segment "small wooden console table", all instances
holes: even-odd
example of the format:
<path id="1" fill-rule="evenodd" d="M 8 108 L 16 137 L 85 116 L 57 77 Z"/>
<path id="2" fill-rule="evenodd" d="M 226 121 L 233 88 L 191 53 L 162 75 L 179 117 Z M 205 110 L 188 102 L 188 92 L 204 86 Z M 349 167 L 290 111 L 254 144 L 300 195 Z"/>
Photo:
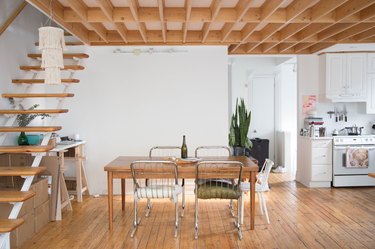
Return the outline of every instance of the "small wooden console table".
<path id="1" fill-rule="evenodd" d="M 67 206 L 68 210 L 72 210 L 70 201 L 69 194 L 76 194 L 78 203 L 83 201 L 83 194 L 86 192 L 89 196 L 89 190 L 84 163 L 84 149 L 85 141 L 78 141 L 67 144 L 59 144 L 52 150 L 48 154 L 56 153 L 58 160 L 57 164 L 58 166 L 53 175 L 52 173 L 53 180 L 51 197 L 52 195 L 51 214 L 51 220 L 62 220 L 62 209 Z M 76 180 L 76 190 L 68 191 L 65 182 L 64 173 L 65 169 L 64 165 L 64 161 L 70 159 L 75 160 L 75 177 L 70 177 L 66 179 Z M 69 156 L 64 156 L 64 152 L 68 152 Z M 74 151 L 73 155 L 69 154 L 70 150 Z M 47 156 L 46 160 L 49 160 Z"/>

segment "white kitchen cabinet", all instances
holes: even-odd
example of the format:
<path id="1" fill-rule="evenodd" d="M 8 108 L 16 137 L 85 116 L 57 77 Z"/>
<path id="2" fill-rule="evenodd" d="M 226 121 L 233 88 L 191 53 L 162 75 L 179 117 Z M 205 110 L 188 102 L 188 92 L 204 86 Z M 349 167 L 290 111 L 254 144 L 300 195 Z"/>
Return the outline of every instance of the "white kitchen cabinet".
<path id="1" fill-rule="evenodd" d="M 333 101 L 340 102 L 364 102 L 368 98 L 366 93 L 367 89 L 366 73 L 367 71 L 367 54 L 363 53 L 335 53 L 333 54 L 325 54 L 320 56 L 320 77 L 321 85 L 325 90 L 325 97 Z"/>
<path id="2" fill-rule="evenodd" d="M 367 75 L 367 79 L 368 85 L 367 89 L 368 89 L 367 93 L 366 112 L 369 114 L 375 114 L 375 73 L 373 73 Z"/>
<path id="3" fill-rule="evenodd" d="M 322 138 L 298 137 L 297 169 L 296 180 L 306 186 L 311 188 L 316 187 L 331 187 L 332 177 L 332 138 Z"/>
<path id="4" fill-rule="evenodd" d="M 367 56 L 367 73 L 375 73 L 375 53 L 368 53 Z"/>

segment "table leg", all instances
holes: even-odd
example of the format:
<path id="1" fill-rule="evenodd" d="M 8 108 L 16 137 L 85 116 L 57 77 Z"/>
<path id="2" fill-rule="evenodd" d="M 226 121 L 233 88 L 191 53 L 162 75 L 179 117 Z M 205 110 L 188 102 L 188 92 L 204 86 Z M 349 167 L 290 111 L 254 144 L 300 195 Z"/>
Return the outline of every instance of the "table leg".
<path id="1" fill-rule="evenodd" d="M 125 208 L 125 179 L 122 178 L 121 181 L 121 197 L 122 209 L 124 212 Z"/>
<path id="2" fill-rule="evenodd" d="M 108 205 L 109 223 L 109 230 L 112 231 L 113 227 L 113 173 L 109 171 L 107 171 L 107 175 L 108 179 L 107 178 L 108 184 Z"/>
<path id="3" fill-rule="evenodd" d="M 253 230 L 254 230 L 255 218 L 255 190 L 256 176 L 256 172 L 252 171 L 251 170 L 250 179 L 250 186 L 251 184 L 250 191 L 250 229 Z"/>
<path id="4" fill-rule="evenodd" d="M 82 158 L 81 153 L 82 149 L 82 145 L 81 145 L 75 148 L 75 160 L 76 178 L 76 186 L 77 200 L 78 202 L 82 202 L 83 201 L 82 194 Z"/>

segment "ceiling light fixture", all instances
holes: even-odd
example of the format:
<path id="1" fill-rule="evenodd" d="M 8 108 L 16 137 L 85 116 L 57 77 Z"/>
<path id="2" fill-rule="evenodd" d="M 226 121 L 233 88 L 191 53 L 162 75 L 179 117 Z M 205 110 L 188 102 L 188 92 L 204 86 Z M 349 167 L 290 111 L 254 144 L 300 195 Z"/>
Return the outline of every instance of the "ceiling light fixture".
<path id="1" fill-rule="evenodd" d="M 153 54 L 160 54 L 165 53 L 169 54 L 180 53 L 188 53 L 188 50 L 180 50 L 172 48 L 164 49 L 157 49 L 153 48 L 143 49 L 138 49 L 138 48 L 131 50 L 123 50 L 119 48 L 116 49 L 112 52 L 115 53 L 121 53 L 137 55 L 144 54 L 148 54 L 152 55 Z"/>

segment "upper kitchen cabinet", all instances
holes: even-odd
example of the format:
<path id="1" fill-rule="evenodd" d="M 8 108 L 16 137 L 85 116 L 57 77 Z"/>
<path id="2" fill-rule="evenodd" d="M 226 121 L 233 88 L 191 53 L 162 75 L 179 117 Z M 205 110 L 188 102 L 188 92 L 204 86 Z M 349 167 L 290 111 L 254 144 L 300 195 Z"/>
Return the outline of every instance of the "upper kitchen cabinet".
<path id="1" fill-rule="evenodd" d="M 367 54 L 367 66 L 368 64 L 367 71 L 369 73 L 375 73 L 375 53 L 371 53 Z"/>
<path id="2" fill-rule="evenodd" d="M 365 102 L 367 98 L 366 94 L 367 84 L 366 78 L 367 64 L 367 54 L 363 53 L 334 53 L 332 54 L 325 54 L 320 56 L 320 85 L 322 90 L 326 90 L 324 94 L 326 98 L 334 102 Z"/>

